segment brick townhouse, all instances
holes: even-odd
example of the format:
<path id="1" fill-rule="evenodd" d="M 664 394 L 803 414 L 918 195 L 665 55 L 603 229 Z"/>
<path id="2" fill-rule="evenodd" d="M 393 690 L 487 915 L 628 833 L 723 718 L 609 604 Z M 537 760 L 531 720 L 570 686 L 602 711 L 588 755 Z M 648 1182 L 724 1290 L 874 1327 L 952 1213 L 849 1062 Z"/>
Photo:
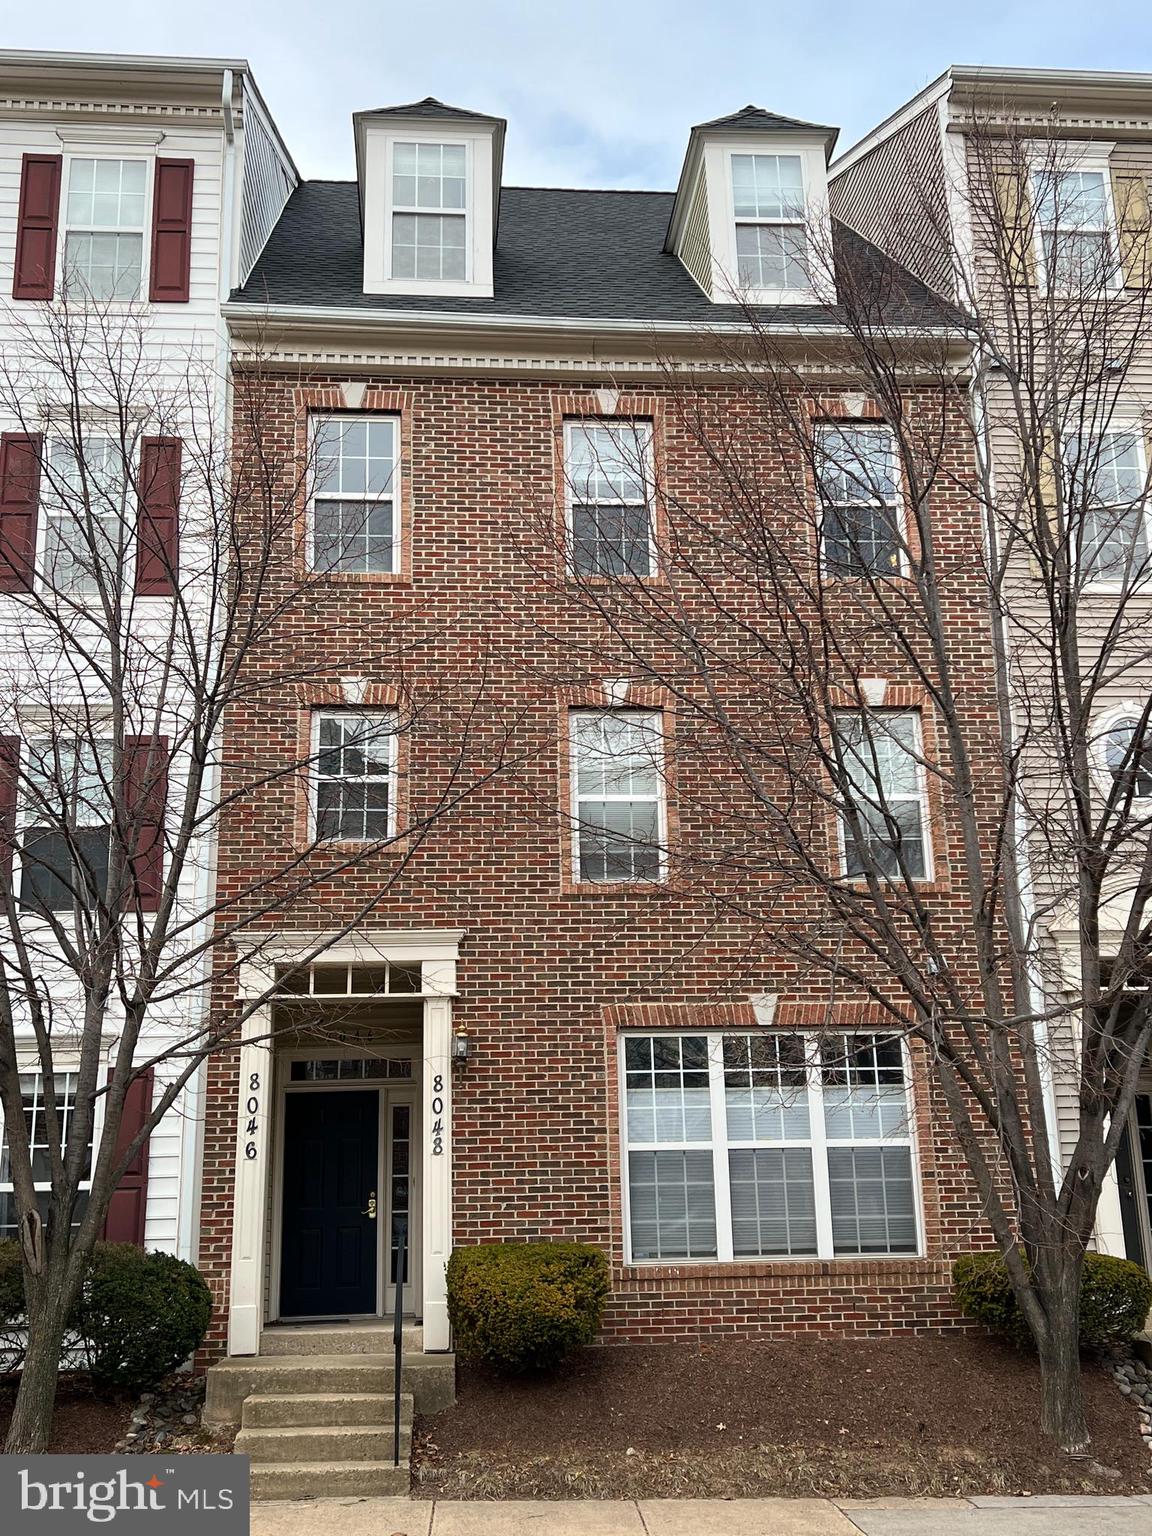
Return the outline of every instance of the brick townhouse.
<path id="1" fill-rule="evenodd" d="M 651 556 L 650 464 L 676 497 L 709 496 L 707 459 L 671 407 L 668 359 L 708 358 L 709 334 L 745 323 L 731 296 L 738 285 L 805 355 L 832 355 L 841 323 L 832 275 L 795 259 L 795 226 L 821 229 L 884 289 L 894 272 L 876 249 L 828 221 L 826 172 L 836 132 L 752 107 L 693 129 L 677 192 L 578 191 L 501 186 L 504 121 L 430 100 L 355 115 L 356 180 L 305 182 L 295 190 L 250 277 L 226 303 L 239 392 L 257 390 L 271 459 L 316 449 L 298 526 L 300 558 L 326 570 L 307 618 L 268 644 L 332 657 L 330 681 L 233 714 L 223 754 L 236 772 L 294 760 L 301 740 L 315 743 L 315 772 L 277 779 L 220 838 L 221 893 L 241 888 L 264 853 L 279 862 L 311 825 L 352 843 L 419 821 L 453 769 L 453 727 L 472 698 L 478 765 L 504 743 L 509 762 L 423 835 L 356 864 L 299 910 L 278 916 L 239 991 L 282 977 L 282 999 L 253 1014 L 243 1049 L 210 1065 L 199 1259 L 218 1297 L 215 1350 L 229 1352 L 243 1391 L 256 1379 L 242 1359 L 292 1349 L 284 1324 L 383 1319 L 394 1307 L 399 1219 L 410 1221 L 411 1261 L 403 1309 L 421 1322 L 426 1353 L 450 1349 L 443 1266 L 453 1246 L 485 1240 L 580 1239 L 605 1248 L 614 1268 L 604 1339 L 673 1341 L 736 1330 L 869 1332 L 958 1325 L 948 1283 L 950 1255 L 981 1240 L 979 1207 L 942 1109 L 910 1049 L 876 1043 L 877 1012 L 831 1000 L 794 967 L 748 954 L 749 931 L 667 876 L 661 848 L 701 832 L 676 814 L 676 784 L 711 767 L 677 752 L 674 704 L 583 661 L 559 668 L 545 631 L 575 658 L 587 650 L 590 621 L 563 598 L 566 559 L 660 580 Z M 830 1024 L 852 1038 L 851 1100 L 887 1106 L 881 1116 L 837 1114 L 831 1076 L 805 1059 L 805 1031 Z M 885 435 L 869 404 L 838 394 L 834 370 L 814 390 L 817 416 Z M 973 699 L 987 683 L 989 647 L 983 610 L 965 599 L 947 618 L 967 632 Z M 364 657 L 383 630 L 409 640 L 404 676 L 365 675 Z M 942 488 L 936 516 L 954 520 L 953 547 L 976 549 L 980 527 L 972 506 Z M 720 416 L 744 408 L 732 382 L 700 372 L 692 385 Z M 895 287 L 921 327 L 945 322 L 925 287 L 905 275 Z M 943 872 L 950 848 L 919 789 L 914 812 Z M 925 726 L 894 654 L 883 661 L 913 732 Z M 797 1090 L 804 1106 L 754 1117 L 751 1093 Z M 948 928 L 950 895 L 942 874 L 927 891 Z M 550 507 L 568 548 L 555 548 L 538 515 Z M 337 937 L 314 965 L 298 965 L 325 932 Z M 765 464 L 783 478 L 793 471 L 764 443 Z M 343 926 L 380 889 L 377 907 L 348 931 Z"/>

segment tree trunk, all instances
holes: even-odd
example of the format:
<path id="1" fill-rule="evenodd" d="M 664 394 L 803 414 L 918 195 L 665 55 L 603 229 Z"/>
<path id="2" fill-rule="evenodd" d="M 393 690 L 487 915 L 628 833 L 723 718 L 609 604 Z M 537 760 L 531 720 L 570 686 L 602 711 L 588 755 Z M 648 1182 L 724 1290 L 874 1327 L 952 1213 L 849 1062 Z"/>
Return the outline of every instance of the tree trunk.
<path id="1" fill-rule="evenodd" d="M 1074 1272 L 1062 1280 L 1044 1300 L 1048 1321 L 1048 1340 L 1038 1348 L 1042 1397 L 1041 1412 L 1041 1430 L 1056 1441 L 1067 1454 L 1082 1454 L 1087 1450 L 1090 1439 L 1084 1411 L 1079 1343 L 1079 1266 L 1070 1266 Z"/>
<path id="2" fill-rule="evenodd" d="M 50 1440 L 60 1364 L 71 1300 L 59 1278 L 49 1275 L 42 1281 L 42 1293 L 35 1304 L 28 1307 L 28 1343 L 12 1417 L 5 1445 L 5 1454 L 33 1454 L 45 1452 Z"/>

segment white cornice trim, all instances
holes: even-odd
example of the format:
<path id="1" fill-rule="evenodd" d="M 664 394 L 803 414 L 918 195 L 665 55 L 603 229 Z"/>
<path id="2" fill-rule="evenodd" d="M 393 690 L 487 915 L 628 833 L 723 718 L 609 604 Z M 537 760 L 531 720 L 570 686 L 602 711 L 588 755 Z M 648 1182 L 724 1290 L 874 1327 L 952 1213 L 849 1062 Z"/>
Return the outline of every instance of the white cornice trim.
<path id="1" fill-rule="evenodd" d="M 54 133 L 63 144 L 132 145 L 158 145 L 165 137 L 163 130 L 151 128 L 99 123 L 57 126 Z"/>

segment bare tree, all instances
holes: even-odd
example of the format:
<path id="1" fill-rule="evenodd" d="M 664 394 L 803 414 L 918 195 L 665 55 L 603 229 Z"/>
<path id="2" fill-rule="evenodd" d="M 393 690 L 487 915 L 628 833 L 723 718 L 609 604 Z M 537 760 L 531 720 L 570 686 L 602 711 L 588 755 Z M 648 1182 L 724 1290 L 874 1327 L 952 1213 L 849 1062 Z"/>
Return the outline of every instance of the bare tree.
<path id="1" fill-rule="evenodd" d="M 20 1237 L 26 1300 L 27 1348 L 6 1449 L 31 1453 L 46 1447 L 68 1319 L 119 1180 L 209 1054 L 238 1047 L 244 1023 L 267 997 L 227 1003 L 229 974 L 258 950 L 283 913 L 335 939 L 384 903 L 431 827 L 499 769 L 506 739 L 490 729 L 480 745 L 473 725 L 484 686 L 482 658 L 467 686 L 423 666 L 414 682 L 403 627 L 363 637 L 363 679 L 386 679 L 395 700 L 385 727 L 349 712 L 340 742 L 274 742 L 262 756 L 240 762 L 221 753 L 225 718 L 264 710 L 292 722 L 301 689 L 339 686 L 337 653 L 298 655 L 283 640 L 294 616 L 327 582 L 324 551 L 307 549 L 303 504 L 323 441 L 272 454 L 272 385 L 258 346 L 250 351 L 233 396 L 231 431 L 226 433 L 216 359 L 194 350 L 175 366 L 143 315 L 66 302 L 31 321 L 9 316 L 14 341 L 0 374 L 0 413 L 14 429 L 5 436 L 1 715 L 4 818 L 0 897 L 0 1093 L 5 1129 L 5 1224 Z M 308 803 L 302 786 L 328 773 L 335 755 L 365 779 L 353 828 L 335 804 L 277 821 L 274 808 Z M 252 826 L 261 842 L 251 875 L 214 890 L 214 846 L 223 823 Z M 390 742 L 409 732 L 436 746 L 437 781 L 409 788 Z M 332 882 L 393 847 L 356 909 L 327 910 Z M 155 1073 L 155 1091 L 142 1121 L 124 1121 L 127 1097 Z M 374 495 L 345 513 L 340 539 L 355 538 L 373 513 Z"/>
<path id="2" fill-rule="evenodd" d="M 554 581 L 551 671 L 573 685 L 627 678 L 635 698 L 668 700 L 675 715 L 675 752 L 653 754 L 677 828 L 652 855 L 652 833 L 595 818 L 578 828 L 610 877 L 666 877 L 751 935 L 749 946 L 799 987 L 818 985 L 831 1006 L 866 1005 L 918 1051 L 964 1157 L 1039 1353 L 1045 1431 L 1071 1452 L 1088 1445 L 1079 1371 L 1079 1293 L 1084 1255 L 1152 1033 L 1149 1009 L 1150 573 L 1146 523 L 1145 410 L 1130 400 L 1148 314 L 1147 227 L 1122 216 L 1120 250 L 1084 207 L 1099 189 L 1080 182 L 1055 122 L 1039 134 L 998 115 L 969 125 L 970 173 L 951 193 L 968 212 L 962 244 L 937 188 L 919 198 L 915 227 L 956 273 L 957 294 L 940 302 L 840 226 L 819 260 L 836 268 L 840 328 L 789 332 L 748 306 L 745 333 L 700 334 L 690 355 L 664 359 L 667 460 L 646 458 L 631 427 L 603 419 L 601 439 L 570 479 L 565 517 L 546 507 L 537 534 L 555 547 L 538 567 Z M 1069 1087 L 1077 1118 L 1064 1167 L 1055 1155 L 1052 1080 Z M 1131 695 L 1140 701 L 1120 729 L 1106 726 L 1106 709 Z"/>

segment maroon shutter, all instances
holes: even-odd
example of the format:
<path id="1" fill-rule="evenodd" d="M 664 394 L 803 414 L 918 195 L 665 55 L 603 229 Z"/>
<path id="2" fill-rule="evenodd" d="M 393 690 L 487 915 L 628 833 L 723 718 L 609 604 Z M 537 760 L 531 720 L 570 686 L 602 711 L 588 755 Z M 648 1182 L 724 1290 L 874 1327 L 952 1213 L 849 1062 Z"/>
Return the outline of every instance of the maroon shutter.
<path id="1" fill-rule="evenodd" d="M 154 302 L 187 302 L 189 298 L 192 203 L 194 164 L 193 160 L 157 159 L 155 170 L 150 288 L 150 299 Z"/>
<path id="2" fill-rule="evenodd" d="M 179 538 L 179 508 L 182 444 L 180 439 L 152 437 L 143 439 L 141 451 L 135 590 L 141 596 L 169 595 L 174 591 L 177 569 Z"/>
<path id="3" fill-rule="evenodd" d="M 20 738 L 15 736 L 0 736 L 0 876 L 7 878 L 12 870 L 14 845 L 16 829 Z"/>
<path id="4" fill-rule="evenodd" d="M 36 519 L 39 489 L 41 438 L 38 434 L 4 433 L 0 439 L 0 591 L 26 591 L 31 589 L 35 558 Z"/>
<path id="5" fill-rule="evenodd" d="M 164 852 L 164 814 L 167 795 L 168 741 L 163 737 L 127 737 L 124 744 L 125 812 L 129 827 L 134 829 L 136 844 L 131 860 L 134 885 L 141 911 L 157 911 L 163 880 Z"/>
<path id="6" fill-rule="evenodd" d="M 19 200 L 13 287 L 13 297 L 17 299 L 48 300 L 53 298 L 62 161 L 62 156 L 25 154 L 23 158 Z"/>
<path id="7" fill-rule="evenodd" d="M 147 1193 L 147 1176 L 149 1141 L 145 1140 L 112 1194 L 105 1219 L 103 1236 L 106 1241 L 144 1246 Z M 116 1145 L 116 1157 L 120 1156 L 143 1127 L 152 1107 L 154 1070 L 150 1067 L 128 1085 Z"/>

